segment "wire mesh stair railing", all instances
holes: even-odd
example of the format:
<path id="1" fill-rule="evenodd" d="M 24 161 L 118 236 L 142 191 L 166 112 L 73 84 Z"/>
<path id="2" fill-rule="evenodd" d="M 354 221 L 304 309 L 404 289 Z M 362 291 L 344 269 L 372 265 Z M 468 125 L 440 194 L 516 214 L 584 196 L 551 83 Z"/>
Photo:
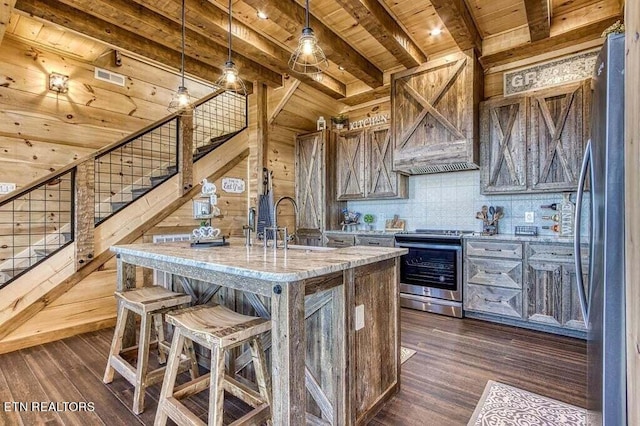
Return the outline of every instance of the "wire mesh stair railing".
<path id="1" fill-rule="evenodd" d="M 174 114 L 140 131 L 58 171 L 42 178 L 15 193 L 0 198 L 0 289 L 75 241 L 75 219 L 78 214 L 78 204 L 85 203 L 89 200 L 79 200 L 78 195 L 87 191 L 78 191 L 76 173 L 79 166 L 90 164 L 93 175 L 92 184 L 93 223 L 95 227 L 176 175 L 179 170 L 179 145 L 182 139 L 181 124 L 182 116 Z M 193 110 L 193 162 L 198 160 L 243 130 L 247 127 L 247 98 L 230 92 L 218 91 L 199 101 Z"/>

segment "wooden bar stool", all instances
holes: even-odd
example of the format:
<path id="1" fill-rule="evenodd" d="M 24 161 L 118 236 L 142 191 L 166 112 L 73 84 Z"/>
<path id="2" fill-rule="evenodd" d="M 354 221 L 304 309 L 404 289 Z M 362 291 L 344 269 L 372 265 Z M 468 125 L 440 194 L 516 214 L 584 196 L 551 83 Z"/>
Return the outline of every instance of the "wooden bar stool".
<path id="1" fill-rule="evenodd" d="M 191 302 L 191 296 L 181 293 L 173 292 L 158 286 L 153 286 L 122 292 L 114 292 L 118 302 L 117 321 L 111 347 L 103 380 L 104 383 L 112 383 L 114 376 L 114 372 L 118 371 L 125 379 L 135 386 L 133 405 L 133 413 L 140 414 L 144 409 L 144 400 L 146 387 L 161 381 L 164 375 L 165 367 L 161 367 L 152 371 L 148 372 L 148 360 L 150 347 L 157 344 L 158 349 L 159 363 L 164 364 L 170 347 L 164 336 L 163 319 L 165 313 L 171 309 L 186 305 Z M 141 316 L 141 325 L 138 345 L 123 349 L 123 339 L 130 311 Z M 186 342 L 184 348 L 184 354 L 179 354 L 179 366 L 182 371 L 190 370 L 192 378 L 198 377 L 198 368 L 192 343 Z M 137 350 L 137 364 L 135 368 L 122 357 L 123 353 L 129 352 Z M 151 343 L 151 327 L 153 321 L 155 327 L 157 340 Z"/>
<path id="2" fill-rule="evenodd" d="M 255 408 L 250 412 L 231 424 L 234 426 L 248 424 L 257 424 L 271 418 L 270 408 L 271 400 L 270 378 L 267 372 L 264 352 L 258 336 L 271 329 L 271 320 L 239 314 L 219 305 L 200 305 L 167 314 L 166 321 L 175 326 L 172 343 L 155 419 L 155 425 L 166 425 L 168 416 L 179 425 L 204 425 L 205 423 L 183 405 L 179 400 L 210 388 L 209 402 L 208 425 L 223 426 L 223 407 L 225 390 Z M 188 339 L 211 350 L 211 372 L 174 389 L 178 372 L 179 350 Z M 249 342 L 259 393 L 225 373 L 224 359 L 226 350 Z"/>

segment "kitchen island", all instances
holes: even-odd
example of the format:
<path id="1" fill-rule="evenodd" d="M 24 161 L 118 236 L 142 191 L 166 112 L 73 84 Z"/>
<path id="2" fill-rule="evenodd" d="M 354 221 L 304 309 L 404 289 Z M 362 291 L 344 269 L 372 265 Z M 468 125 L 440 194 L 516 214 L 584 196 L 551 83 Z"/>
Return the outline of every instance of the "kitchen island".
<path id="1" fill-rule="evenodd" d="M 215 297 L 217 302 L 242 312 L 272 318 L 271 336 L 263 336 L 263 341 L 270 352 L 273 394 L 272 413 L 274 425 L 330 424 L 337 425 L 364 424 L 399 390 L 400 366 L 399 289 L 399 256 L 406 254 L 406 249 L 355 246 L 338 249 L 292 246 L 287 250 L 259 246 L 245 247 L 239 241 L 223 247 L 191 248 L 189 242 L 181 243 L 124 245 L 111 247 L 117 256 L 118 270 L 117 290 L 122 291 L 136 287 L 136 266 L 171 274 L 173 287 L 193 294 L 199 303 L 205 303 Z M 230 368 L 239 374 L 248 361 L 246 352 L 233 357 Z"/>

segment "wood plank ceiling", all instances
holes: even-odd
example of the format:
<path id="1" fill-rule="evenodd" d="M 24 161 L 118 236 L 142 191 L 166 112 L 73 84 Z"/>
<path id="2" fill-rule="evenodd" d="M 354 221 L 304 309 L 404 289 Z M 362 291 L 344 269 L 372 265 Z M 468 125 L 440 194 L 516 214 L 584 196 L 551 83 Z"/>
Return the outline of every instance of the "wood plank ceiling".
<path id="1" fill-rule="evenodd" d="M 475 49 L 485 70 L 570 45 L 596 39 L 605 28 L 621 17 L 622 0 L 316 0 L 310 1 L 311 23 L 330 62 L 322 81 L 290 72 L 287 63 L 304 23 L 304 0 L 233 0 L 234 59 L 244 80 L 263 82 L 272 87 L 281 86 L 283 77 L 288 74 L 342 102 L 352 105 L 389 95 L 389 73 L 416 66 L 428 60 L 461 49 Z M 37 42 L 50 44 L 90 61 L 106 53 L 99 43 L 85 42 L 82 46 L 70 39 L 69 32 L 48 29 L 45 34 L 21 24 L 17 14 L 29 15 L 85 35 L 116 48 L 130 51 L 175 68 L 180 64 L 180 0 L 16 0 L 14 13 L 6 31 Z M 226 58 L 227 28 L 227 0 L 187 0 L 186 72 L 213 82 Z M 267 13 L 268 19 L 258 19 L 257 11 Z M 443 31 L 437 36 L 433 30 Z"/>

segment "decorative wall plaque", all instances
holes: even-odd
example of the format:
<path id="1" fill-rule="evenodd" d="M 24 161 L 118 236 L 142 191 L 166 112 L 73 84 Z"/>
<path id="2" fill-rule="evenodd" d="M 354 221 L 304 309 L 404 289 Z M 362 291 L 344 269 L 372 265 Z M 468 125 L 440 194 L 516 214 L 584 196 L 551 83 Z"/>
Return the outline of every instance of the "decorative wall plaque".
<path id="1" fill-rule="evenodd" d="M 222 190 L 229 193 L 243 193 L 245 190 L 245 184 L 244 180 L 237 178 L 229 178 L 227 177 L 222 179 Z"/>
<path id="2" fill-rule="evenodd" d="M 505 72 L 503 76 L 504 95 L 505 97 L 550 87 L 556 86 L 575 81 L 583 80 L 593 75 L 595 65 L 599 49 L 597 49 L 554 60 L 536 64 L 535 65 Z"/>
<path id="3" fill-rule="evenodd" d="M 369 117 L 360 120 L 354 121 L 349 123 L 349 130 L 359 129 L 362 128 L 369 127 L 377 125 L 386 124 L 390 118 L 388 114 L 380 114 Z"/>

